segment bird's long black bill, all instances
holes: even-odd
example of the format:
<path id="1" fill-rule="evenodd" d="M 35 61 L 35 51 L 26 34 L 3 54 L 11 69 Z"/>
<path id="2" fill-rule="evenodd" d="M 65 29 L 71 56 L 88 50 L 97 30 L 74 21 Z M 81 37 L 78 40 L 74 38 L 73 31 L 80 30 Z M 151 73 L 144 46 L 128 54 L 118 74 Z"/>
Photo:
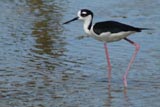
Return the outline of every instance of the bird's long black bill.
<path id="1" fill-rule="evenodd" d="M 63 23 L 63 24 L 67 24 L 73 21 L 78 20 L 78 17 L 76 17 L 68 21 Z"/>

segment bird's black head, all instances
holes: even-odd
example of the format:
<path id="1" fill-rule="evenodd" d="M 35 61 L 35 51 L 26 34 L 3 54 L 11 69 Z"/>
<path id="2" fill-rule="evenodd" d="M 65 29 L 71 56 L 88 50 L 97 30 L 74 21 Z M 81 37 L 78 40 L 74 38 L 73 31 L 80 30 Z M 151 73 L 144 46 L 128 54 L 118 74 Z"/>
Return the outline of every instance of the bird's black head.
<path id="1" fill-rule="evenodd" d="M 77 16 L 79 17 L 76 17 L 62 24 L 67 24 L 71 22 L 79 19 L 80 20 L 88 20 L 86 19 L 92 20 L 93 16 L 93 15 L 92 11 L 91 11 L 87 9 L 82 9 L 78 11 Z"/>
<path id="2" fill-rule="evenodd" d="M 87 9 L 82 9 L 78 12 L 78 16 L 84 18 L 90 15 L 93 17 L 93 15 L 92 11 L 91 11 Z"/>

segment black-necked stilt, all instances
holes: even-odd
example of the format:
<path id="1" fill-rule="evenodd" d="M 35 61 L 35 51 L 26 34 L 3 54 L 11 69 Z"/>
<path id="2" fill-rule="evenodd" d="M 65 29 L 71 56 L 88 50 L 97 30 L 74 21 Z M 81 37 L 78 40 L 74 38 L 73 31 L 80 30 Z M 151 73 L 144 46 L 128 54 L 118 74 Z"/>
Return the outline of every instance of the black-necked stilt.
<path id="1" fill-rule="evenodd" d="M 87 9 L 80 9 L 82 10 L 78 11 L 78 17 L 76 17 L 71 20 L 64 23 L 62 24 L 67 24 L 71 22 L 79 19 L 84 21 L 84 23 L 83 27 L 85 32 L 90 36 L 100 41 L 104 42 L 104 45 L 106 56 L 107 61 L 108 65 L 108 78 L 110 83 L 111 73 L 111 65 L 108 51 L 107 44 L 108 42 L 112 42 L 117 41 L 124 39 L 125 40 L 131 44 L 135 46 L 135 51 L 131 59 L 124 75 L 123 76 L 123 82 L 125 87 L 127 87 L 127 76 L 129 72 L 131 66 L 140 48 L 140 45 L 131 40 L 127 38 L 129 35 L 137 32 L 141 32 L 141 30 L 147 30 L 147 28 L 142 28 L 134 27 L 129 25 L 114 21 L 108 21 L 98 22 L 93 25 L 92 24 L 93 19 L 93 15 L 92 11 L 91 11 Z"/>

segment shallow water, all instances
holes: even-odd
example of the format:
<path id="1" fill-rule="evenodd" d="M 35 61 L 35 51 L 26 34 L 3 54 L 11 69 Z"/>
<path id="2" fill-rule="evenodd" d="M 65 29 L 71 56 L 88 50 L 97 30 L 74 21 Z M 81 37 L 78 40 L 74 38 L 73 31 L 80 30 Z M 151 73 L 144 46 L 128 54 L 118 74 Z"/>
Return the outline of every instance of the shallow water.
<path id="1" fill-rule="evenodd" d="M 44 0 L 46 1 L 38 0 L 0 0 L 0 37 L 1 35 L 0 44 L 0 77 L 0 107 L 159 107 L 160 96 L 160 72 L 160 46 L 159 42 L 160 38 L 160 20 L 159 10 L 160 0 L 135 0 L 132 2 L 127 2 L 127 0 L 119 0 L 115 1 L 111 0 L 101 0 L 101 3 L 97 0 L 88 1 L 74 0 Z M 88 8 L 94 11 L 95 15 L 94 21 L 103 20 L 114 20 L 129 24 L 136 26 L 153 28 L 155 30 L 145 31 L 128 37 L 141 45 L 141 48 L 128 76 L 128 89 L 123 89 L 122 77 L 132 54 L 134 50 L 133 46 L 122 40 L 118 42 L 108 44 L 111 58 L 112 68 L 112 75 L 111 86 L 108 86 L 106 64 L 105 56 L 103 47 L 103 43 L 97 41 L 91 38 L 80 38 L 85 35 L 82 28 L 82 23 L 78 21 L 64 26 L 62 24 L 63 22 L 75 17 L 77 11 L 82 8 Z"/>

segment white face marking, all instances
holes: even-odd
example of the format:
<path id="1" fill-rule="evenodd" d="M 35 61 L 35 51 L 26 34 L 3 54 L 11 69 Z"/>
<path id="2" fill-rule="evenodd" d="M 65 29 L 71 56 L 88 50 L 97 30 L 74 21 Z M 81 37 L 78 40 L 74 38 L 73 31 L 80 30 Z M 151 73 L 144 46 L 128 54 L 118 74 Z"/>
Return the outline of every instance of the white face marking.
<path id="1" fill-rule="evenodd" d="M 81 20 L 85 19 L 81 16 L 81 11 L 82 10 L 78 11 L 77 16 L 78 14 L 79 19 Z M 83 13 L 83 12 L 82 11 L 82 13 Z M 85 11 L 85 13 L 86 13 L 86 12 Z"/>
<path id="2" fill-rule="evenodd" d="M 87 14 L 87 12 L 83 11 L 82 14 Z"/>
<path id="3" fill-rule="evenodd" d="M 81 11 L 78 11 L 77 15 L 80 19 L 80 15 Z"/>

